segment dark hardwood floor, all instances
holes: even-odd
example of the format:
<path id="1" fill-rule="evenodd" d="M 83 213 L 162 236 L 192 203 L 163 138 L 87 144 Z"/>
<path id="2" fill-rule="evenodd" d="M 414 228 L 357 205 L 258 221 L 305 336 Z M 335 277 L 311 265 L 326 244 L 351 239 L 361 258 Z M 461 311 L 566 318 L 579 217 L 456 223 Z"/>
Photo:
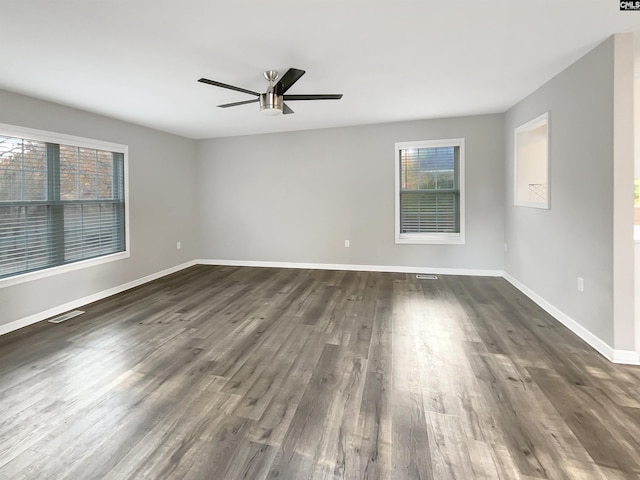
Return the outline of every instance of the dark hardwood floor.
<path id="1" fill-rule="evenodd" d="M 408 274 L 197 266 L 85 307 L 86 314 L 57 325 L 44 322 L 0 337 L 0 479 L 343 479 L 527 479 L 640 479 L 640 367 L 612 365 L 501 278 L 442 276 L 437 280 L 419 280 Z"/>

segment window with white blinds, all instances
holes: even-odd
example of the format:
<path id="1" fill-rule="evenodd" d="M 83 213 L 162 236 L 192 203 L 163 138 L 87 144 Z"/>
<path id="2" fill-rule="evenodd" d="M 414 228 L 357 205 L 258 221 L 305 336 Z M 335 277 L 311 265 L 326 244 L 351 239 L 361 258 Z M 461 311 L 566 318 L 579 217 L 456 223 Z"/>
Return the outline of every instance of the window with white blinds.
<path id="1" fill-rule="evenodd" d="M 457 244 L 464 243 L 464 139 L 396 143 L 396 243 L 446 243 Z"/>
<path id="2" fill-rule="evenodd" d="M 100 143 L 98 149 L 93 141 L 64 136 L 63 141 L 48 132 L 29 131 L 29 135 L 9 135 L 6 129 L 0 129 L 0 279 L 7 278 L 82 261 L 117 254 L 126 250 L 125 213 L 125 146 Z"/>

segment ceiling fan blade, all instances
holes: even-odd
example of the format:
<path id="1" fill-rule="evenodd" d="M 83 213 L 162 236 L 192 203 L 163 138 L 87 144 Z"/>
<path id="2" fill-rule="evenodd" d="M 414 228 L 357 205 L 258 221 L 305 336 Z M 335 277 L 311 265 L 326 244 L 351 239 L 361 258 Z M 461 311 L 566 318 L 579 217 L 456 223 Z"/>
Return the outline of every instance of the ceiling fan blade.
<path id="1" fill-rule="evenodd" d="M 305 71 L 300 69 L 290 68 L 275 85 L 275 92 L 279 95 L 283 94 L 297 81 L 305 74 Z"/>
<path id="2" fill-rule="evenodd" d="M 261 95 L 259 93 L 238 87 L 211 80 L 204 78 L 199 78 L 198 82 L 209 84 L 215 86 L 232 90 L 253 95 L 257 96 Z"/>
<path id="3" fill-rule="evenodd" d="M 283 104 L 283 115 L 290 114 L 296 113 L 289 107 L 284 102 Z"/>
<path id="4" fill-rule="evenodd" d="M 342 98 L 343 94 L 303 94 L 299 95 L 284 95 L 283 99 L 286 101 L 311 100 L 338 100 Z"/>
<path id="5" fill-rule="evenodd" d="M 252 103 L 255 103 L 259 101 L 259 99 L 253 99 L 251 100 L 243 101 L 219 105 L 216 107 L 225 108 Z"/>

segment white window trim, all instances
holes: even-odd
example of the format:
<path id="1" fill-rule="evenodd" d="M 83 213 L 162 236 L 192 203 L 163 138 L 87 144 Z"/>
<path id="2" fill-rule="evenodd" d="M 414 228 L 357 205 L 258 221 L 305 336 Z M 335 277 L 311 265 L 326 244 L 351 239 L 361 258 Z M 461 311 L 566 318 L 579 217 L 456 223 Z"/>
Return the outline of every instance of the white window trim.
<path id="1" fill-rule="evenodd" d="M 73 271 L 87 268 L 114 261 L 130 258 L 129 196 L 129 189 L 128 180 L 129 176 L 128 163 L 128 146 L 104 141 L 29 128 L 0 123 L 0 135 L 16 137 L 45 142 L 63 144 L 79 147 L 90 148 L 122 153 L 124 157 L 125 218 L 125 251 L 48 268 L 0 279 L 0 288 L 7 287 Z"/>
<path id="2" fill-rule="evenodd" d="M 395 244 L 465 244 L 465 138 L 455 138 L 450 139 L 422 141 L 402 142 L 395 143 L 395 148 L 394 152 L 395 156 L 394 164 L 395 170 Z M 412 148 L 427 148 L 442 147 L 444 146 L 455 146 L 459 147 L 459 161 L 460 209 L 460 233 L 400 233 L 400 157 L 399 153 L 401 149 Z"/>

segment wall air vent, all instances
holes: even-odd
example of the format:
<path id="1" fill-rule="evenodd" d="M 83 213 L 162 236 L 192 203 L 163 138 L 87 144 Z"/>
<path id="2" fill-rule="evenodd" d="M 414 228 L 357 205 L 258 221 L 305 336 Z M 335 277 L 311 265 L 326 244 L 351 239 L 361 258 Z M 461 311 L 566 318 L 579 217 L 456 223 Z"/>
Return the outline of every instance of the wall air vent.
<path id="1" fill-rule="evenodd" d="M 416 277 L 417 279 L 426 280 L 436 280 L 439 278 L 435 275 L 417 274 Z"/>
<path id="2" fill-rule="evenodd" d="M 48 320 L 49 323 L 56 323 L 54 324 L 60 323 L 85 313 L 86 312 L 78 310 L 74 310 L 72 311 L 71 311 L 61 315 Z"/>

